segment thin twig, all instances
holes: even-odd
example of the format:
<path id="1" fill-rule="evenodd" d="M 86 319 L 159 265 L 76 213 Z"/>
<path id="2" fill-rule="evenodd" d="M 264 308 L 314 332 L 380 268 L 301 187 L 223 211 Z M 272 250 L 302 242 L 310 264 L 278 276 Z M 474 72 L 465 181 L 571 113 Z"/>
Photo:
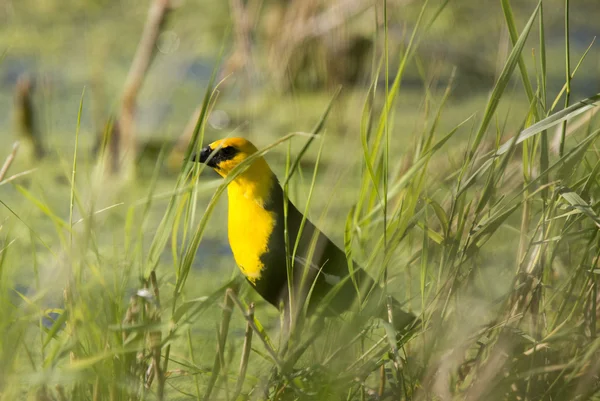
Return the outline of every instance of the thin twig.
<path id="1" fill-rule="evenodd" d="M 248 12 L 248 5 L 246 5 L 240 0 L 230 0 L 229 2 L 235 37 L 234 47 L 233 52 L 227 61 L 220 76 L 222 77 L 246 68 L 248 78 L 253 75 L 251 70 L 252 64 L 250 63 L 251 55 L 251 41 L 250 36 L 252 25 L 251 17 Z"/>
<path id="2" fill-rule="evenodd" d="M 18 141 L 13 144 L 13 147 L 11 153 L 9 154 L 0 171 L 0 182 L 2 182 L 15 158 L 19 147 L 19 143 Z"/>
<path id="3" fill-rule="evenodd" d="M 136 141 L 134 125 L 134 119 L 137 96 L 156 51 L 156 43 L 168 16 L 168 12 L 171 8 L 170 0 L 155 0 L 149 8 L 147 19 L 133 60 L 124 85 L 121 108 L 118 123 L 113 126 L 115 131 L 111 136 L 111 142 L 115 141 L 111 147 L 114 154 L 110 155 L 114 161 L 108 165 L 117 169 L 125 156 L 130 163 L 135 159 L 135 151 Z"/>
<path id="4" fill-rule="evenodd" d="M 299 43 L 307 39 L 322 36 L 332 31 L 348 21 L 350 19 L 364 12 L 374 6 L 374 2 L 359 0 L 348 0 L 344 2 L 339 2 L 333 5 L 328 9 L 317 15 L 308 18 L 299 29 L 295 31 L 291 37 L 292 43 Z"/>
<path id="5" fill-rule="evenodd" d="M 255 306 L 252 302 L 249 307 L 247 312 L 248 320 L 246 327 L 245 336 L 239 370 L 238 374 L 238 378 L 234 395 L 231 399 L 236 400 L 241 392 L 244 383 L 248 365 L 251 348 L 252 339 L 252 335 L 253 331 L 249 321 L 254 319 L 254 310 Z"/>
<path id="6" fill-rule="evenodd" d="M 16 123 L 22 137 L 28 140 L 32 145 L 34 151 L 32 155 L 36 161 L 43 158 L 46 152 L 42 143 L 41 134 L 37 120 L 37 111 L 33 99 L 33 93 L 35 86 L 35 81 L 33 77 L 26 73 L 18 77 L 15 93 L 15 111 Z"/>
<path id="7" fill-rule="evenodd" d="M 254 318 L 250 319 L 244 312 L 244 308 L 241 302 L 237 297 L 235 293 L 229 289 L 228 289 L 225 295 L 230 297 L 238 308 L 244 314 L 247 321 L 251 326 L 261 340 L 266 349 L 273 360 L 279 369 L 283 372 L 283 364 L 278 357 L 275 351 L 269 343 L 269 341 L 265 338 L 264 334 L 259 330 L 254 321 Z"/>
<path id="8" fill-rule="evenodd" d="M 282 375 L 288 379 L 289 385 L 299 391 L 301 391 L 288 376 L 285 370 L 285 365 L 279 358 L 276 351 L 273 348 L 263 332 L 258 329 L 254 320 L 254 315 L 246 314 L 243 306 L 236 294 L 230 287 L 226 292 L 225 296 L 233 301 L 236 307 L 241 311 L 250 327 L 258 336 L 267 351 L 273 360 L 279 371 Z M 219 374 L 213 371 L 214 378 Z M 208 392 L 204 399 L 207 401 L 209 393 Z M 274 399 L 278 399 L 277 395 Z"/>
<path id="9" fill-rule="evenodd" d="M 378 397 L 382 397 L 384 393 L 385 389 L 386 378 L 385 373 L 385 365 L 381 364 L 379 373 L 380 377 L 378 392 Z"/>
<path id="10" fill-rule="evenodd" d="M 0 185 L 3 185 L 13 181 L 19 178 L 30 174 L 36 171 L 39 168 L 33 168 L 13 175 L 7 178 L 2 181 L 0 181 Z"/>

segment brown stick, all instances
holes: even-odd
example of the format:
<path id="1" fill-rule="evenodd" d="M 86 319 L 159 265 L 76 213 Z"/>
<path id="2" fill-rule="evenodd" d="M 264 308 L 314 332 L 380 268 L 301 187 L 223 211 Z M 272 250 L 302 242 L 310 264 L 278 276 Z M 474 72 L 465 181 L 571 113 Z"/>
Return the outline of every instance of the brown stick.
<path id="1" fill-rule="evenodd" d="M 245 316 L 246 321 L 256 333 L 268 352 L 271 357 L 279 369 L 283 372 L 284 365 L 277 355 L 276 351 L 273 348 L 263 333 L 259 330 L 254 321 L 254 318 L 251 319 L 249 316 L 244 313 L 244 308 L 241 302 L 237 297 L 235 293 L 228 288 L 226 295 L 233 301 L 236 306 Z"/>
<path id="2" fill-rule="evenodd" d="M 117 162 L 109 164 L 118 170 L 124 163 L 125 167 L 132 167 L 135 159 L 136 140 L 134 120 L 137 96 L 147 72 L 155 54 L 156 43 L 170 9 L 170 0 L 154 0 L 149 9 L 148 16 L 133 60 L 124 85 L 120 115 L 118 122 L 117 132 L 112 134 L 111 141 L 117 141 L 115 147 L 110 146 L 113 152 L 112 156 Z"/>
<path id="3" fill-rule="evenodd" d="M 4 179 L 10 167 L 16 156 L 19 146 L 19 142 L 15 142 L 13 145 L 13 148 L 11 152 L 8 156 L 1 169 L 0 170 L 0 181 L 1 183 Z"/>
<path id="4" fill-rule="evenodd" d="M 231 289 L 227 289 L 225 297 L 231 299 L 237 308 L 243 313 L 248 325 L 256 334 L 263 344 L 265 348 L 273 360 L 280 372 L 285 376 L 287 376 L 285 369 L 285 364 L 281 361 L 276 352 L 271 345 L 264 333 L 259 330 L 254 320 L 254 316 L 244 312 L 244 308 L 241 302 L 238 298 L 235 292 Z M 290 379 L 289 385 L 297 389 L 297 387 Z M 274 399 L 279 399 L 278 395 Z M 286 387 L 287 385 L 283 386 Z"/>
<path id="5" fill-rule="evenodd" d="M 306 41 L 324 36 L 342 25 L 350 19 L 374 6 L 375 2 L 370 0 L 347 0 L 337 2 L 324 11 L 319 12 L 320 8 L 318 3 L 314 1 L 310 2 L 306 0 L 289 1 L 280 31 L 276 37 L 270 52 L 269 59 L 270 67 L 280 81 L 287 72 L 292 56 L 300 45 Z"/>
<path id="6" fill-rule="evenodd" d="M 345 23 L 350 19 L 355 16 L 374 6 L 374 2 L 359 0 L 346 0 L 348 1 L 339 2 L 317 15 L 308 18 L 300 28 L 294 32 L 290 39 L 295 43 L 311 38 L 322 36 L 330 32 Z"/>
<path id="7" fill-rule="evenodd" d="M 251 43 L 250 36 L 252 24 L 252 16 L 249 15 L 248 6 L 243 4 L 242 0 L 230 0 L 229 2 L 234 32 L 234 48 L 232 53 L 224 64 L 220 77 L 223 78 L 240 70 L 246 69 L 247 77 L 252 75 L 250 70 L 251 66 L 250 60 L 251 50 Z"/>
<path id="8" fill-rule="evenodd" d="M 384 393 L 385 389 L 386 378 L 385 373 L 385 365 L 381 363 L 380 369 L 380 373 L 379 371 L 380 378 L 378 390 L 378 397 L 382 397 Z"/>
<path id="9" fill-rule="evenodd" d="M 34 79 L 26 73 L 18 77 L 15 93 L 15 121 L 22 137 L 26 139 L 32 144 L 34 151 L 34 160 L 40 159 L 46 154 L 41 138 L 41 134 L 38 123 L 36 125 L 36 109 L 33 101 Z"/>

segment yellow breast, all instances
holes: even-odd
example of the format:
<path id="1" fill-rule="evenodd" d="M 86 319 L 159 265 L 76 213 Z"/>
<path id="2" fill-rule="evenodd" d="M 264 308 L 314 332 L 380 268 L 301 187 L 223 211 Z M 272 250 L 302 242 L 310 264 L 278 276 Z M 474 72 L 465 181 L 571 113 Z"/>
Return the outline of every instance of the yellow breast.
<path id="1" fill-rule="evenodd" d="M 274 213 L 265 210 L 263 200 L 255 196 L 255 189 L 234 181 L 228 185 L 228 232 L 229 242 L 236 262 L 244 275 L 253 283 L 260 278 L 264 265 L 259 258 L 268 251 L 268 241 L 276 222 Z"/>

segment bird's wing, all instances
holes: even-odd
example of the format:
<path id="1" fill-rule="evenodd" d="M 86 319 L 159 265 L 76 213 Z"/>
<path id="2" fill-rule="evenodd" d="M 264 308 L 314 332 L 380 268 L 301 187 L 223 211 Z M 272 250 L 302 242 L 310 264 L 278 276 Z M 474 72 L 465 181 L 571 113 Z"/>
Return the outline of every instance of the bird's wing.
<path id="1" fill-rule="evenodd" d="M 289 252 L 293 253 L 296 246 L 293 262 L 294 286 L 296 291 L 301 291 L 301 299 L 309 298 L 308 312 L 314 311 L 318 305 L 327 300 L 326 310 L 328 315 L 337 315 L 349 309 L 358 297 L 362 302 L 368 297 L 368 302 L 364 307 L 369 310 L 371 315 L 386 318 L 387 314 L 382 289 L 357 263 L 353 263 L 353 276 L 349 277 L 348 261 L 345 253 L 307 218 L 303 222 L 303 215 L 289 200 L 287 215 L 287 229 L 289 237 Z M 279 201 L 281 209 L 274 211 L 279 217 L 277 239 L 272 242 L 273 246 L 279 248 L 271 250 L 272 261 L 277 260 L 282 269 L 286 270 L 286 261 L 284 225 L 283 218 L 283 193 L 280 188 Z M 401 310 L 398 302 L 394 300 L 394 315 L 399 314 L 397 321 L 404 324 L 415 317 Z M 287 287 L 287 280 L 283 285 Z"/>

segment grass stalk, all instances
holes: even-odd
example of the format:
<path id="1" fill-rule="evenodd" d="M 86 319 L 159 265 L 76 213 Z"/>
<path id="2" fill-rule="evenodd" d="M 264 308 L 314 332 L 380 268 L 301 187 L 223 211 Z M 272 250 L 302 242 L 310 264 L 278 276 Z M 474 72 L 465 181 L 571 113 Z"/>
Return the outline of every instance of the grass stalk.
<path id="1" fill-rule="evenodd" d="M 240 360 L 240 364 L 238 372 L 235 392 L 231 398 L 235 401 L 241 393 L 247 373 L 252 342 L 252 337 L 253 329 L 249 322 L 254 320 L 254 312 L 255 306 L 253 302 L 249 306 L 246 314 L 248 318 L 247 321 L 242 351 L 242 355 Z"/>
<path id="2" fill-rule="evenodd" d="M 570 40 L 569 17 L 569 10 L 570 2 L 569 0 L 565 0 L 564 6 L 565 10 L 564 16 L 565 26 L 565 61 L 566 79 L 565 86 L 566 84 L 565 101 L 565 109 L 569 106 L 571 91 L 571 74 L 570 51 Z M 567 125 L 567 121 L 565 120 L 562 125 L 560 136 L 559 153 L 560 157 L 564 156 Z"/>

